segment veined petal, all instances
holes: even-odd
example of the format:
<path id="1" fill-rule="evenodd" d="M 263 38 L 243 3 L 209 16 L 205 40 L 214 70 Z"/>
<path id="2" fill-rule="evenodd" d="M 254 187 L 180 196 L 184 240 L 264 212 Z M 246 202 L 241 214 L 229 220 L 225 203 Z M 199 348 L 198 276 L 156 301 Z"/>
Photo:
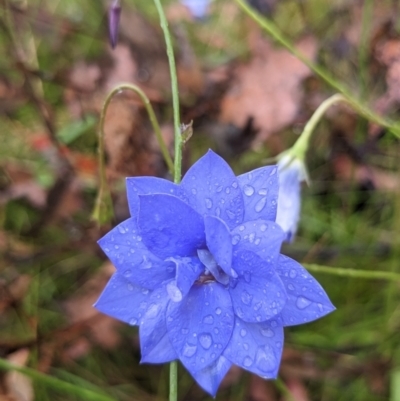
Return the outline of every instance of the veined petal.
<path id="1" fill-rule="evenodd" d="M 281 246 L 285 236 L 283 231 L 276 223 L 260 219 L 260 220 L 249 221 L 235 228 L 232 232 L 232 241 L 234 245 L 234 250 L 244 249 L 249 250 L 257 254 L 257 255 L 271 263 L 276 263 L 279 257 Z"/>
<path id="2" fill-rule="evenodd" d="M 235 325 L 230 342 L 224 352 L 223 355 L 234 364 L 267 379 L 276 378 L 278 373 L 283 349 L 284 336 L 282 322 L 279 316 L 268 321 L 260 323 L 247 323 L 239 318 L 235 317 Z"/>
<path id="3" fill-rule="evenodd" d="M 205 368 L 192 374 L 193 377 L 196 381 L 203 389 L 214 397 L 222 380 L 232 365 L 232 363 L 222 355 L 217 359 L 217 360 Z"/>
<path id="4" fill-rule="evenodd" d="M 147 289 L 135 285 L 120 274 L 117 271 L 111 278 L 97 301 L 94 305 L 94 307 L 103 313 L 127 323 L 131 325 L 137 325 L 144 314 L 148 306 L 149 297 L 151 292 Z"/>
<path id="5" fill-rule="evenodd" d="M 172 257 L 167 260 L 171 261 L 176 264 L 176 275 L 175 279 L 169 282 L 166 287 L 169 298 L 174 302 L 180 302 L 188 293 L 193 284 L 204 270 L 204 266 L 197 257 L 187 257 L 183 258 L 177 257 Z"/>
<path id="6" fill-rule="evenodd" d="M 199 249 L 197 252 L 199 258 L 202 263 L 206 268 L 213 276 L 215 280 L 224 285 L 227 285 L 229 282 L 229 277 L 218 265 L 210 251 L 206 249 Z"/>
<path id="7" fill-rule="evenodd" d="M 227 275 L 237 277 L 237 274 L 232 269 L 232 237 L 228 227 L 224 221 L 217 217 L 211 216 L 205 216 L 204 221 L 207 246 L 217 263 Z"/>
<path id="8" fill-rule="evenodd" d="M 193 209 L 181 200 L 174 196 L 159 194 L 153 195 L 139 195 L 140 203 L 138 219 L 138 225 L 143 238 L 143 242 L 150 251 L 161 259 L 165 259 L 172 256 L 180 256 L 184 257 L 197 255 L 197 249 L 203 248 L 205 244 L 204 222 L 202 217 Z"/>
<path id="9" fill-rule="evenodd" d="M 185 202 L 188 203 L 188 199 L 183 189 L 178 185 L 168 180 L 155 177 L 128 177 L 126 180 L 126 185 L 128 204 L 131 216 L 137 218 L 139 210 L 139 195 L 158 194 L 164 194 L 173 195 Z"/>
<path id="10" fill-rule="evenodd" d="M 193 374 L 205 368 L 217 360 L 226 346 L 232 333 L 234 318 L 231 299 L 228 291 L 218 283 L 214 282 L 201 285 L 194 285 L 187 296 L 179 303 L 170 302 L 168 306 L 167 317 L 167 326 L 171 342 L 181 361 L 192 375 Z"/>
<path id="11" fill-rule="evenodd" d="M 279 185 L 278 184 L 278 175 L 276 166 L 267 166 L 252 171 L 237 177 L 239 182 L 240 187 L 243 193 L 245 211 L 244 222 L 260 219 L 272 221 L 275 221 L 277 210 Z"/>
<path id="12" fill-rule="evenodd" d="M 164 281 L 170 279 L 174 276 L 175 268 L 174 264 L 170 262 L 165 262 L 150 252 L 143 243 L 137 224 L 136 219 L 130 218 L 118 225 L 98 241 L 99 245 L 120 273 L 129 281 L 145 288 L 153 289 L 157 287 Z"/>
<path id="13" fill-rule="evenodd" d="M 247 322 L 253 323 L 262 322 L 270 319 L 279 314 L 285 305 L 287 297 L 284 285 L 274 269 L 274 264 L 270 263 L 266 260 L 262 259 L 256 254 L 250 251 L 244 250 L 240 250 L 234 253 L 233 260 L 233 267 L 240 277 L 230 280 L 230 290 L 235 315 Z"/>
<path id="14" fill-rule="evenodd" d="M 284 326 L 289 326 L 301 324 L 316 320 L 335 310 L 335 309 L 321 285 L 298 263 L 287 256 L 281 255 L 275 270 L 279 275 L 286 289 L 288 299 L 286 304 L 281 313 Z"/>
<path id="15" fill-rule="evenodd" d="M 181 187 L 185 190 L 190 203 L 200 215 L 210 215 L 219 217 L 232 229 L 243 221 L 244 208 L 243 207 L 243 197 L 237 179 L 228 164 L 219 156 L 210 150 L 207 154 L 198 160 L 189 170 L 184 177 L 181 183 Z"/>
<path id="16" fill-rule="evenodd" d="M 142 354 L 141 363 L 164 363 L 177 359 L 177 355 L 170 342 L 166 324 L 166 311 L 169 300 L 167 295 L 165 285 L 153 291 L 148 301 L 148 306 L 146 312 L 141 320 L 139 332 L 140 336 L 141 356 Z"/>

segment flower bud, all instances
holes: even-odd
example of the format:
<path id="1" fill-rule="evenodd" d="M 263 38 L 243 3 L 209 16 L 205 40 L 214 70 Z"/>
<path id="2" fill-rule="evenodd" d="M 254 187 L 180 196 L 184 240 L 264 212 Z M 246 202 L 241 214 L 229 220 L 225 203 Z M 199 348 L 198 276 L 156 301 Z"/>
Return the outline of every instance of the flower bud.
<path id="1" fill-rule="evenodd" d="M 118 39 L 119 21 L 120 23 L 121 7 L 120 2 L 119 0 L 115 0 L 111 6 L 109 10 L 109 15 L 108 13 L 109 21 L 109 35 L 111 46 L 113 49 L 116 47 Z"/>

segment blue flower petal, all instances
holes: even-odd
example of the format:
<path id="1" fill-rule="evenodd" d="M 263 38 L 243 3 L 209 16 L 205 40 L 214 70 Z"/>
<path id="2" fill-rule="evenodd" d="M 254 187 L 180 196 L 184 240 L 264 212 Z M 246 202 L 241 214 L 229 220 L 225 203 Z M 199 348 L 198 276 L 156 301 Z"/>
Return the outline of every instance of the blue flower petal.
<path id="1" fill-rule="evenodd" d="M 228 164 L 219 156 L 210 150 L 207 154 L 198 160 L 189 170 L 184 177 L 181 183 L 181 187 L 185 189 L 187 196 L 188 194 L 190 204 L 194 207 L 196 211 L 202 215 L 210 215 L 219 217 L 232 229 L 243 221 L 244 207 L 242 194 L 237 179 Z"/>
<path id="2" fill-rule="evenodd" d="M 275 221 L 277 210 L 279 185 L 278 184 L 277 166 L 267 166 L 267 167 L 263 167 L 237 177 L 239 182 L 240 187 L 243 193 L 244 205 L 245 209 L 244 222 L 260 219 Z"/>
<path id="3" fill-rule="evenodd" d="M 232 269 L 232 237 L 228 227 L 222 219 L 212 216 L 205 216 L 204 221 L 205 226 L 206 242 L 209 250 L 213 256 L 218 266 L 220 266 L 225 273 L 230 276 L 237 277 L 237 274 Z"/>
<path id="4" fill-rule="evenodd" d="M 200 386 L 211 395 L 214 397 L 222 380 L 232 365 L 230 361 L 221 355 L 217 360 L 210 365 L 203 369 L 199 371 L 191 374 L 193 377 Z"/>
<path id="5" fill-rule="evenodd" d="M 192 375 L 193 374 L 205 368 L 215 361 L 219 357 L 229 341 L 233 329 L 234 317 L 231 299 L 228 291 L 222 286 L 215 282 L 198 285 L 194 285 L 187 296 L 179 303 L 170 302 L 168 306 L 167 317 L 167 326 L 171 342 L 181 361 Z"/>
<path id="6" fill-rule="evenodd" d="M 159 194 L 153 195 L 139 195 L 140 201 L 138 223 L 144 244 L 155 255 L 163 259 L 173 256 L 197 256 L 197 249 L 204 248 L 205 244 L 204 224 L 203 219 L 197 212 L 181 200 L 174 196 Z"/>
<path id="7" fill-rule="evenodd" d="M 188 199 L 183 189 L 178 185 L 170 181 L 161 178 L 153 177 L 128 177 L 126 180 L 126 186 L 129 210 L 132 217 L 137 217 L 139 209 L 139 195 L 158 194 L 166 194 L 173 195 L 188 203 Z"/>
<path id="8" fill-rule="evenodd" d="M 252 323 L 261 322 L 268 320 L 279 314 L 285 305 L 287 297 L 284 285 L 274 269 L 275 263 L 270 263 L 266 260 L 262 259 L 253 252 L 245 250 L 240 250 L 234 253 L 233 260 L 233 267 L 240 277 L 230 280 L 230 292 L 235 314 L 244 321 Z"/>
<path id="9" fill-rule="evenodd" d="M 233 363 L 266 379 L 276 378 L 278 373 L 283 348 L 284 336 L 282 324 L 282 320 L 278 316 L 273 319 L 262 323 L 247 323 L 238 318 L 235 318 L 235 325 L 230 342 L 224 352 L 223 355 Z"/>
<path id="10" fill-rule="evenodd" d="M 206 268 L 213 276 L 215 280 L 224 285 L 227 285 L 229 282 L 229 277 L 218 265 L 210 251 L 206 249 L 199 249 L 197 252 L 199 258 L 202 263 Z"/>
<path id="11" fill-rule="evenodd" d="M 232 242 L 235 246 L 234 250 L 243 249 L 250 250 L 269 262 L 274 263 L 278 260 L 282 243 L 285 235 L 280 226 L 273 222 L 259 219 L 259 220 L 249 221 L 235 228 L 232 232 Z"/>
<path id="12" fill-rule="evenodd" d="M 313 321 L 330 313 L 336 309 L 332 304 L 327 295 L 319 283 L 298 263 L 287 256 L 281 255 L 276 270 L 285 286 L 288 297 L 287 303 L 281 313 L 284 326 L 289 326 L 301 324 Z"/>
<path id="13" fill-rule="evenodd" d="M 204 266 L 197 257 L 187 257 L 183 258 L 177 257 L 173 257 L 168 259 L 176 264 L 176 275 L 175 280 L 170 281 L 167 285 L 166 289 L 169 297 L 173 302 L 180 302 L 188 293 L 193 284 L 204 270 Z"/>
<path id="14" fill-rule="evenodd" d="M 151 292 L 147 289 L 135 285 L 117 272 L 113 275 L 97 301 L 94 305 L 94 307 L 103 313 L 127 323 L 131 325 L 138 325 L 148 306 L 149 297 Z"/>
<path id="15" fill-rule="evenodd" d="M 136 219 L 130 218 L 117 226 L 97 242 L 120 273 L 126 277 L 131 282 L 149 289 L 153 289 L 157 287 L 164 281 L 170 279 L 174 276 L 175 268 L 173 263 L 163 261 L 151 253 L 144 244 L 142 238 L 139 234 L 139 230 L 137 226 Z"/>
<path id="16" fill-rule="evenodd" d="M 167 295 L 165 286 L 153 291 L 149 298 L 147 311 L 141 320 L 139 332 L 140 336 L 141 356 L 142 354 L 141 363 L 164 363 L 177 359 L 177 355 L 170 342 L 166 324 L 166 310 L 169 300 Z"/>

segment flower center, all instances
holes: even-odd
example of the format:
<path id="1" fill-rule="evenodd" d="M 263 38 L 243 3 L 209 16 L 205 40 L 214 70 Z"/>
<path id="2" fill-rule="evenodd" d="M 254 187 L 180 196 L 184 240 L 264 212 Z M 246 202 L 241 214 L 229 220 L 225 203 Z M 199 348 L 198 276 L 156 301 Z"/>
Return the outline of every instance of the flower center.
<path id="1" fill-rule="evenodd" d="M 198 283 L 203 284 L 208 282 L 217 281 L 225 285 L 229 283 L 229 277 L 218 265 L 210 251 L 207 249 L 198 249 L 197 253 L 200 260 L 206 268 L 204 274 L 200 275 L 197 281 Z"/>

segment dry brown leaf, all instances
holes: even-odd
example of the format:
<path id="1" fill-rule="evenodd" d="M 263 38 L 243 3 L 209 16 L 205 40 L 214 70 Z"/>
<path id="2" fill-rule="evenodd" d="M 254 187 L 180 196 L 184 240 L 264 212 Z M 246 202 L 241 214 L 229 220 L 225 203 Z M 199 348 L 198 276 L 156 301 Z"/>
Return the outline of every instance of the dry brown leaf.
<path id="1" fill-rule="evenodd" d="M 4 379 L 4 383 L 8 396 L 14 401 L 33 401 L 34 395 L 31 379 L 24 375 L 18 372 L 14 371 L 6 372 Z M 8 356 L 8 361 L 16 365 L 21 366 L 25 366 L 29 356 L 29 351 L 26 347 L 13 353 Z"/>
<path id="2" fill-rule="evenodd" d="M 285 50 L 274 48 L 267 40 L 263 40 L 258 47 L 257 52 L 249 63 L 241 66 L 237 69 L 236 77 L 232 80 L 233 84 L 221 103 L 221 120 L 226 123 L 233 123 L 238 126 L 244 126 L 249 117 L 254 117 L 256 127 L 260 129 L 260 139 L 266 139 L 273 133 L 282 129 L 293 122 L 298 112 L 303 94 L 301 83 L 303 79 L 310 75 L 310 70 L 300 61 Z M 297 47 L 307 58 L 311 59 L 315 57 L 317 46 L 315 39 L 311 37 L 307 37 L 300 42 Z"/>

